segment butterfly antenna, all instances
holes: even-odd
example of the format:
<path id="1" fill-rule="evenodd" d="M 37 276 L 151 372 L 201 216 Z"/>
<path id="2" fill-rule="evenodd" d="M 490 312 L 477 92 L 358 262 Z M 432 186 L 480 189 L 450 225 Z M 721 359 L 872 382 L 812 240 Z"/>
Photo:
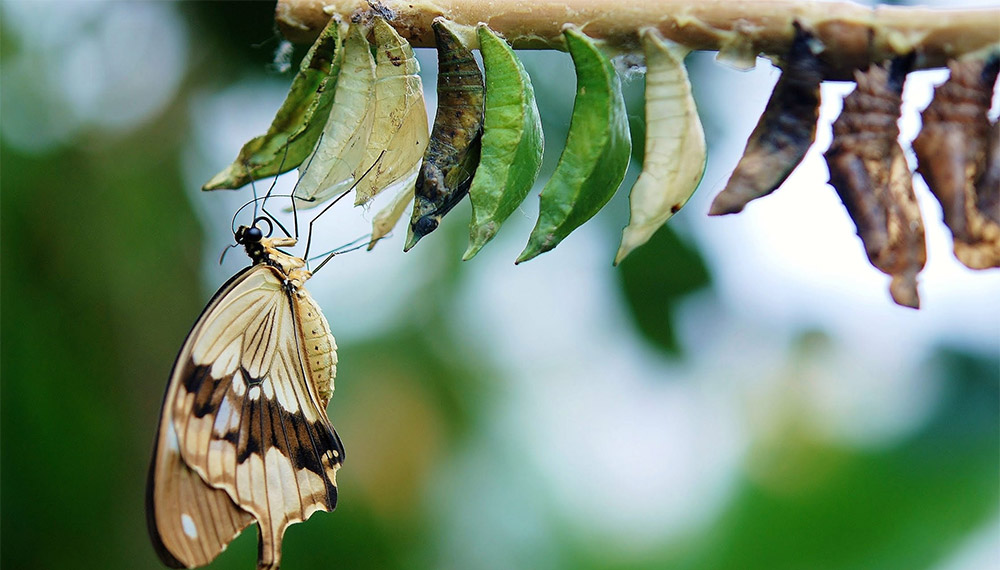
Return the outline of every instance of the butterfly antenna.
<path id="1" fill-rule="evenodd" d="M 277 180 L 277 175 L 263 198 L 258 197 L 255 184 L 255 180 L 248 164 L 245 162 L 244 167 L 250 179 L 250 182 L 254 197 L 253 203 L 254 207 L 253 223 L 256 224 L 257 220 L 264 219 L 258 216 L 258 201 L 261 201 L 260 209 L 268 218 L 273 230 L 274 223 L 284 232 L 286 236 L 290 236 L 286 228 L 280 222 L 277 218 L 267 211 L 264 205 L 267 199 L 271 196 Z M 283 166 L 285 158 L 284 156 L 279 167 L 279 173 Z M 233 222 L 233 232 L 235 236 L 235 215 Z M 285 153 L 286 157 L 288 148 L 286 144 Z M 236 213 L 243 209 L 241 208 Z"/>
<path id="2" fill-rule="evenodd" d="M 299 227 L 296 202 L 294 198 L 294 188 L 290 199 L 293 217 L 293 224 L 295 233 L 294 237 L 297 242 L 299 238 Z"/>
<path id="3" fill-rule="evenodd" d="M 248 163 L 244 162 L 244 167 L 250 179 L 250 183 L 252 191 L 254 197 L 253 201 L 254 207 L 253 218 L 256 219 L 257 217 L 257 202 L 258 198 L 255 184 L 255 180 Z"/>
<path id="4" fill-rule="evenodd" d="M 313 231 L 313 224 L 324 214 L 329 210 L 338 202 L 357 187 L 360 182 L 377 166 L 384 156 L 386 151 L 383 150 L 369 168 L 346 190 L 337 197 L 309 222 L 309 228 L 305 253 L 303 257 L 309 260 L 309 253 Z M 326 264 L 327 259 L 322 264 Z"/>
<path id="5" fill-rule="evenodd" d="M 234 236 L 236 232 L 236 220 L 241 212 L 250 205 L 256 205 L 256 203 L 263 199 L 263 197 L 259 197 L 245 203 L 235 212 L 231 222 L 231 229 Z M 287 232 L 284 227 L 272 216 L 269 215 L 266 217 L 255 216 L 254 221 L 262 219 L 266 219 L 271 223 L 277 224 L 287 235 Z M 290 197 L 290 194 L 275 194 L 271 197 Z M 256 206 L 254 211 L 256 212 Z"/>
<path id="6" fill-rule="evenodd" d="M 267 215 L 276 221 L 276 217 L 266 210 L 266 203 L 268 198 L 271 197 L 276 186 L 278 175 L 284 171 L 284 165 L 286 161 L 290 145 L 286 143 L 283 155 L 278 167 L 277 172 L 271 185 L 270 186 L 261 203 L 261 210 L 267 214 Z M 279 225 L 289 238 L 291 235 L 279 224 Z"/>

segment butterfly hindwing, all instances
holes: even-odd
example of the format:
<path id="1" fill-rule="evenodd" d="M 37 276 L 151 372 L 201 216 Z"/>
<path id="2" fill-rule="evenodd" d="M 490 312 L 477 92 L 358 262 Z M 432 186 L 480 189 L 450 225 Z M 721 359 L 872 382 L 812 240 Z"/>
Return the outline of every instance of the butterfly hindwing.
<path id="1" fill-rule="evenodd" d="M 150 472 L 147 512 L 149 526 L 157 552 L 164 563 L 173 568 L 193 567 L 208 564 L 245 528 L 254 521 L 252 515 L 236 506 L 226 492 L 207 485 L 198 474 L 189 468 L 180 457 L 175 433 L 166 436 L 174 443 L 164 443 L 158 454 L 154 486 L 154 471 Z"/>
<path id="2" fill-rule="evenodd" d="M 335 474 L 343 459 L 343 447 L 326 414 L 326 381 L 332 382 L 335 348 L 326 322 L 305 289 L 293 287 L 280 269 L 267 264 L 257 264 L 234 278 L 211 303 L 188 338 L 177 360 L 164 406 L 164 426 L 168 421 L 184 467 L 200 479 L 205 488 L 222 491 L 238 512 L 246 513 L 259 523 L 260 543 L 259 568 L 277 568 L 282 537 L 288 525 L 305 520 L 316 510 L 333 511 L 337 498 Z M 198 565 L 181 558 L 164 544 L 179 561 L 189 566 Z M 326 358 L 314 366 L 308 361 L 315 356 Z M 303 311 L 315 316 L 310 320 L 303 317 Z M 308 333 L 319 331 L 319 340 Z"/>
<path id="3" fill-rule="evenodd" d="M 172 418 L 165 405 L 159 425 L 153 459 L 147 483 L 147 522 L 156 551 L 165 564 L 174 568 L 194 567 L 208 564 L 245 528 L 253 522 L 253 516 L 237 506 L 225 491 L 208 485 L 181 457 L 180 446 Z M 242 272 L 225 284 L 206 309 L 190 334 L 189 339 L 198 331 L 205 316 L 241 277 Z M 174 401 L 178 386 L 177 382 L 170 382 L 163 402 Z M 186 352 L 186 345 L 180 353 Z"/>

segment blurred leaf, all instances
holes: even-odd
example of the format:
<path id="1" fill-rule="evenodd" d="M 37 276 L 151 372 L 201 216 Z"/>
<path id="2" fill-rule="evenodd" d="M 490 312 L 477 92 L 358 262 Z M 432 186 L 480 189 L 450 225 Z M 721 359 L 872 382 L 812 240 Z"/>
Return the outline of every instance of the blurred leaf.
<path id="1" fill-rule="evenodd" d="M 707 267 L 699 252 L 681 240 L 670 226 L 664 226 L 642 247 L 637 249 L 620 264 L 620 271 L 616 272 L 621 282 L 627 304 L 635 322 L 646 339 L 666 352 L 677 355 L 681 353 L 673 325 L 674 309 L 677 303 L 687 295 L 708 286 L 711 280 Z"/>

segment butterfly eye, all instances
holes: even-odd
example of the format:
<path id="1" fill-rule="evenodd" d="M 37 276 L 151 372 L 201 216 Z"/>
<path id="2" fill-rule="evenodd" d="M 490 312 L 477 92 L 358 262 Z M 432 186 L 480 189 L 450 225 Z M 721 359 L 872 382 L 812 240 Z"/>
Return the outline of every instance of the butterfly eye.
<path id="1" fill-rule="evenodd" d="M 252 226 L 248 231 L 248 238 L 253 241 L 258 241 L 264 237 L 270 237 L 273 231 L 273 225 L 269 218 L 261 216 L 255 219 Z M 265 222 L 267 225 L 267 231 L 265 232 L 258 227 L 258 222 Z"/>

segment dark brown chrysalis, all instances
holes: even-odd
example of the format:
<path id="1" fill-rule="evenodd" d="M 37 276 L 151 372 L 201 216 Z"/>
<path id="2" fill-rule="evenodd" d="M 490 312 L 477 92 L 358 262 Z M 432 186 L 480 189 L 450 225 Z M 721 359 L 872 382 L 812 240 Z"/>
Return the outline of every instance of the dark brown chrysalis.
<path id="1" fill-rule="evenodd" d="M 986 166 L 976 185 L 977 203 L 978 210 L 996 227 L 1000 229 L 1000 122 L 994 122 L 988 136 L 989 143 L 986 155 Z"/>
<path id="2" fill-rule="evenodd" d="M 856 225 L 870 262 L 878 269 L 891 276 L 890 293 L 897 304 L 914 308 L 920 307 L 916 279 L 926 260 L 922 219 L 912 188 L 912 177 L 897 139 L 903 85 L 910 62 L 909 58 L 893 60 L 889 68 L 873 65 L 865 72 L 855 71 L 856 89 L 845 98 L 842 114 L 833 124 L 833 141 L 825 155 L 830 173 L 830 183 L 836 190 Z"/>
<path id="3" fill-rule="evenodd" d="M 452 209 L 468 192 L 472 177 L 479 160 L 479 140 L 481 136 L 484 113 L 484 85 L 482 73 L 470 50 L 450 31 L 442 18 L 436 18 L 432 24 L 438 49 L 437 110 L 430 138 L 416 182 L 414 206 L 405 250 L 409 250 L 421 238 L 437 228 L 442 216 Z"/>
<path id="4" fill-rule="evenodd" d="M 998 130 L 991 127 L 987 115 L 991 102 L 991 96 L 1000 68 L 1000 55 L 994 54 L 991 58 L 949 63 L 951 78 L 935 89 L 934 98 L 922 114 L 923 128 L 912 144 L 918 159 L 918 171 L 942 206 L 945 223 L 953 233 L 955 256 L 970 269 L 981 269 L 1000 266 L 1000 176 L 997 162 Z"/>
<path id="5" fill-rule="evenodd" d="M 781 65 L 782 73 L 759 121 L 749 139 L 743 155 L 726 186 L 714 199 L 709 214 L 714 215 L 738 213 L 752 200 L 768 195 L 781 185 L 801 161 L 814 141 L 820 105 L 820 85 L 822 81 L 822 66 L 814 51 L 818 41 L 795 21 L 795 35 L 789 52 Z"/>

